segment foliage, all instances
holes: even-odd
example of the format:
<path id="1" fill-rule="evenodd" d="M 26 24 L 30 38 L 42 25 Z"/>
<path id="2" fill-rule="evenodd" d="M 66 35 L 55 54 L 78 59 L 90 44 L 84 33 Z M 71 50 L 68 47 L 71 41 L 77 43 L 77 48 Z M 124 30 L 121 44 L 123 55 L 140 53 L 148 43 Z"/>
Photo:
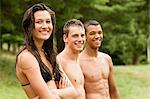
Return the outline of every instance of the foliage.
<path id="1" fill-rule="evenodd" d="M 146 60 L 146 54 L 149 31 L 150 31 L 150 27 L 149 22 L 150 24 L 149 7 L 149 0 L 1 0 L 1 9 L 0 14 L 1 18 L 0 27 L 2 36 L 0 36 L 0 41 L 14 41 L 11 43 L 15 43 L 15 42 L 19 43 L 23 41 L 22 31 L 22 27 L 21 23 L 23 15 L 26 9 L 36 3 L 43 2 L 56 12 L 56 36 L 58 52 L 59 52 L 63 49 L 64 45 L 62 38 L 62 28 L 65 22 L 71 18 L 75 18 L 79 19 L 83 21 L 90 19 L 96 19 L 102 24 L 104 32 L 104 36 L 105 36 L 101 49 L 102 51 L 107 53 L 110 54 L 113 60 L 114 64 L 134 64 L 147 63 Z M 5 34 L 10 35 L 9 37 L 5 36 Z M 18 39 L 13 39 L 11 38 L 16 38 L 16 35 Z"/>
<path id="2" fill-rule="evenodd" d="M 142 62 L 143 60 L 142 58 L 145 53 L 145 60 L 146 58 L 146 52 L 148 33 L 148 28 L 149 24 L 147 20 L 148 18 L 149 20 L 148 11 L 148 1 L 140 0 L 136 0 L 132 1 L 130 0 L 126 1 L 122 0 L 120 0 L 124 2 L 121 3 L 120 1 L 113 0 L 111 0 L 109 6 L 105 7 L 97 5 L 94 6 L 98 9 L 101 10 L 102 14 L 101 17 L 102 17 L 101 21 L 104 29 L 104 33 L 105 37 L 103 44 L 102 49 L 109 50 L 109 53 L 113 58 L 115 64 L 138 64 Z"/>

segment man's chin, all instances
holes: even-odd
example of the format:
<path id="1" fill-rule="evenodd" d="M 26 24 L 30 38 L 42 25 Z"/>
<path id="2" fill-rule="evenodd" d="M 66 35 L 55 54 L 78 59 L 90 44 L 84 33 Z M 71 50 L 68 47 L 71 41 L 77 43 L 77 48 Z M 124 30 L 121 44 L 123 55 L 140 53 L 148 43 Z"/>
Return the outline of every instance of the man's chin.
<path id="1" fill-rule="evenodd" d="M 98 48 L 102 45 L 100 44 L 95 44 L 95 47 Z"/>
<path id="2" fill-rule="evenodd" d="M 98 46 L 93 46 L 92 49 L 99 49 L 100 45 L 96 45 Z"/>
<path id="3" fill-rule="evenodd" d="M 80 52 L 84 49 L 82 48 L 77 48 L 76 50 L 79 52 Z"/>

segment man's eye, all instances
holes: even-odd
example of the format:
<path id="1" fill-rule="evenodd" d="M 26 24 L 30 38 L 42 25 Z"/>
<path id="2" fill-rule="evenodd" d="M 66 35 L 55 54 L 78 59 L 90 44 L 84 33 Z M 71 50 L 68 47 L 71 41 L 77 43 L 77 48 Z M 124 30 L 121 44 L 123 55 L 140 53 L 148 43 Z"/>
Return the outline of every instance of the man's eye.
<path id="1" fill-rule="evenodd" d="M 90 35 L 94 35 L 96 33 L 94 32 L 90 32 Z"/>
<path id="2" fill-rule="evenodd" d="M 78 37 L 78 35 L 74 35 L 71 37 Z"/>
<path id="3" fill-rule="evenodd" d="M 86 34 L 82 34 L 81 37 L 84 37 L 85 35 Z"/>

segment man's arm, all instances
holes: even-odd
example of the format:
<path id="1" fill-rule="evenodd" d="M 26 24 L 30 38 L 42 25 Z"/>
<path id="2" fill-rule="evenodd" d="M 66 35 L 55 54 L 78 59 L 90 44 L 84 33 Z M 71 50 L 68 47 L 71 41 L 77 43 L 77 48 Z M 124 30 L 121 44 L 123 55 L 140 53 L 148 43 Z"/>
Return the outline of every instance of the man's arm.
<path id="1" fill-rule="evenodd" d="M 113 70 L 113 64 L 112 60 L 110 56 L 106 57 L 108 58 L 108 62 L 110 67 L 110 71 L 108 81 L 109 87 L 110 91 L 109 89 L 111 99 L 120 99 L 119 91 L 118 91 L 115 81 Z"/>

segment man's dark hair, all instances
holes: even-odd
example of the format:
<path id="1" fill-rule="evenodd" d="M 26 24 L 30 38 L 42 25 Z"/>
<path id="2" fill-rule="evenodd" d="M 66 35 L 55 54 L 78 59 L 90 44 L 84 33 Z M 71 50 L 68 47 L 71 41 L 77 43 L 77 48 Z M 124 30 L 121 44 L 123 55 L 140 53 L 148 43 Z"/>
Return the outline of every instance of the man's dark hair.
<path id="1" fill-rule="evenodd" d="M 94 26 L 99 25 L 101 24 L 97 21 L 95 20 L 88 20 L 84 22 L 85 34 L 87 30 L 87 27 L 90 25 L 96 25 Z"/>

